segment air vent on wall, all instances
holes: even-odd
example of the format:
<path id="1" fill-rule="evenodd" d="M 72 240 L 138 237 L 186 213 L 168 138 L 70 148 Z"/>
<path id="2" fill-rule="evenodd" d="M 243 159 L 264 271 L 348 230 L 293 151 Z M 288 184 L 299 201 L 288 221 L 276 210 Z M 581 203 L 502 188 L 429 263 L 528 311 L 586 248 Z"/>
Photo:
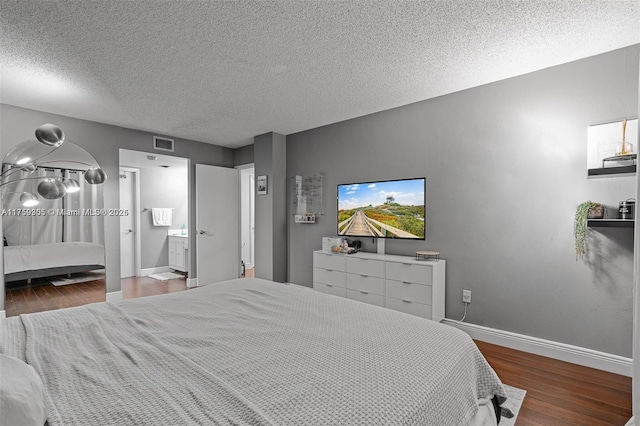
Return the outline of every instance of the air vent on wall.
<path id="1" fill-rule="evenodd" d="M 160 150 L 173 152 L 174 150 L 174 141 L 175 140 L 166 138 L 155 136 L 153 138 L 153 148 L 157 150 Z"/>

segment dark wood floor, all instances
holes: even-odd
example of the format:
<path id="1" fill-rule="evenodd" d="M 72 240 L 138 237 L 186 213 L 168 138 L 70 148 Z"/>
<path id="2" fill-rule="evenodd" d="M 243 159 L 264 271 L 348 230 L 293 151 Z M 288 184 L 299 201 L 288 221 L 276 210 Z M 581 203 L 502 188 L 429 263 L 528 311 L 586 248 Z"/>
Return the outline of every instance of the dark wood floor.
<path id="1" fill-rule="evenodd" d="M 24 313 L 32 313 L 83 305 L 98 302 L 104 302 L 106 299 L 104 279 L 68 285 L 58 286 L 53 285 L 45 279 L 35 279 L 30 285 L 25 281 L 6 283 L 5 298 L 5 313 L 7 317 L 18 315 Z"/>
<path id="2" fill-rule="evenodd" d="M 572 425 L 607 426 L 625 425 L 631 416 L 631 378 L 548 358 L 494 345 L 485 342 L 475 341 L 480 350 L 504 383 L 527 391 L 516 425 L 521 426 L 537 425 L 552 426 Z"/>
<path id="3" fill-rule="evenodd" d="M 164 281 L 160 281 L 147 277 L 131 277 L 122 279 L 121 282 L 124 300 L 129 299 L 160 294 L 172 293 L 174 292 L 188 290 L 185 278 L 175 279 Z M 254 269 L 250 269 L 245 272 L 245 277 L 254 277 Z"/>
<path id="4" fill-rule="evenodd" d="M 516 426 L 557 426 L 570 425 L 609 426 L 624 425 L 631 416 L 631 379 L 626 377 L 482 342 L 475 341 L 480 350 L 505 384 L 528 390 L 517 420 Z M 50 285 L 35 285 L 6 291 L 6 316 L 19 314 L 105 301 L 104 280 L 58 287 Z M 146 277 L 122 279 L 122 291 L 125 299 L 187 290 L 185 279 L 161 281 Z M 247 270 L 246 277 L 254 277 L 254 270 Z"/>
<path id="5" fill-rule="evenodd" d="M 135 277 L 125 278 L 121 280 L 121 284 L 124 300 L 142 297 L 188 290 L 186 283 L 186 278 L 171 279 L 164 281 L 160 281 L 147 276 L 143 277 Z"/>
<path id="6" fill-rule="evenodd" d="M 54 286 L 45 279 L 35 279 L 30 285 L 25 281 L 8 284 L 5 294 L 7 317 L 14 316 L 24 313 L 31 313 L 70 307 L 105 301 L 105 283 L 104 279 L 97 280 L 64 286 Z M 121 280 L 121 287 L 123 294 L 123 299 L 128 299 L 187 290 L 186 278 L 173 279 L 165 281 L 161 281 L 146 277 L 130 277 Z M 254 269 L 250 269 L 245 272 L 245 277 L 254 277 Z"/>

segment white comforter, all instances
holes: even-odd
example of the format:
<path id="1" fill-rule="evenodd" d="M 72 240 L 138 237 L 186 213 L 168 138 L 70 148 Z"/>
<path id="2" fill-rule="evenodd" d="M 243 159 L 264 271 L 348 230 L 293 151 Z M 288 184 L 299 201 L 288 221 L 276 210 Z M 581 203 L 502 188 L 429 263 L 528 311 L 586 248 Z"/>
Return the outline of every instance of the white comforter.
<path id="1" fill-rule="evenodd" d="M 169 424 L 189 412 L 191 424 L 358 425 L 467 425 L 478 411 L 480 402 L 494 395 L 504 396 L 502 385 L 471 339 L 459 330 L 424 319 L 312 291 L 306 288 L 254 279 L 245 279 L 223 282 L 179 293 L 132 300 L 108 308 L 103 304 L 24 316 L 5 322 L 0 350 L 27 360 L 42 376 L 49 396 L 49 424 L 122 424 L 122 418 L 136 419 L 129 424 Z"/>
<path id="2" fill-rule="evenodd" d="M 99 244 L 84 242 L 65 242 L 58 243 L 31 245 L 4 246 L 4 274 L 18 272 L 54 268 L 68 266 L 97 265 L 104 265 L 104 247 Z"/>

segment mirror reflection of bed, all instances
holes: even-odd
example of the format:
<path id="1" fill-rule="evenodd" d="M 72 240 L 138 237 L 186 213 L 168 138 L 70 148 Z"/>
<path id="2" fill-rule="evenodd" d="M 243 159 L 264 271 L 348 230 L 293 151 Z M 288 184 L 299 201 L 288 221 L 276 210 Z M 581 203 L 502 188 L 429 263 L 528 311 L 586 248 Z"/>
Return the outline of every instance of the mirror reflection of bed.
<path id="1" fill-rule="evenodd" d="M 28 140 L 17 145 L 4 157 L 2 165 L 2 195 L 3 207 L 7 213 L 3 218 L 6 316 L 10 316 L 105 301 L 104 223 L 103 186 L 106 176 L 92 155 L 79 146 L 64 140 L 64 133 L 57 126 L 43 125 L 36 132 L 37 140 Z M 44 128 L 44 135 L 38 134 Z"/>

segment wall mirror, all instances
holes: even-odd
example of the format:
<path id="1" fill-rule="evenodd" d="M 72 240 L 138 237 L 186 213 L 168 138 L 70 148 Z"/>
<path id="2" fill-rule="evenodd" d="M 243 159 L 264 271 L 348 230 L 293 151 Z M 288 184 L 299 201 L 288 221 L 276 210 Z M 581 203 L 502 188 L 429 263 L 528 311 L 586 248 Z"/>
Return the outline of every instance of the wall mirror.
<path id="1" fill-rule="evenodd" d="M 108 213 L 103 208 L 103 184 L 106 180 L 106 175 L 93 156 L 80 146 L 65 140 L 63 131 L 55 125 L 44 125 L 36 129 L 36 139 L 23 142 L 15 146 L 3 159 L 0 185 L 2 199 L 4 247 L 5 308 L 7 316 L 91 303 L 105 300 L 104 216 Z"/>

